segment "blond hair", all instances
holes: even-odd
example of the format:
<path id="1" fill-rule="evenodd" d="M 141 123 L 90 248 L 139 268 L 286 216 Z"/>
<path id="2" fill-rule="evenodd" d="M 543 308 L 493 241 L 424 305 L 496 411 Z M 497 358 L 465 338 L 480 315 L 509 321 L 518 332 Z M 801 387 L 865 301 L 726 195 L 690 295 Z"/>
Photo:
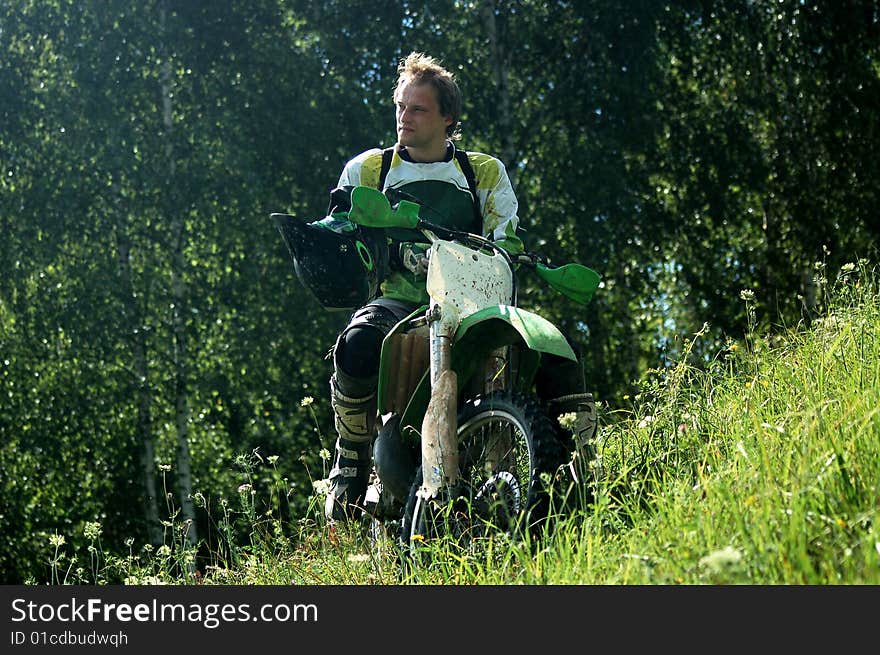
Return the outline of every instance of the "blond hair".
<path id="1" fill-rule="evenodd" d="M 410 83 L 415 85 L 430 84 L 436 91 L 440 114 L 444 116 L 449 116 L 452 120 L 446 130 L 447 136 L 451 139 L 456 139 L 460 137 L 459 127 L 462 108 L 462 98 L 461 93 L 453 73 L 445 69 L 438 60 L 423 53 L 417 52 L 412 52 L 401 60 L 398 67 L 398 80 L 395 89 L 395 96 L 400 88 L 405 84 Z"/>

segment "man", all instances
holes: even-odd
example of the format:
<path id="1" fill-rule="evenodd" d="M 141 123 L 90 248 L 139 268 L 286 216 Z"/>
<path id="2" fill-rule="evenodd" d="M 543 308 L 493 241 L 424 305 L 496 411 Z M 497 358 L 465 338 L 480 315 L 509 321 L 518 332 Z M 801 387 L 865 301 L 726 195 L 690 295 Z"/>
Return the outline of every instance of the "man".
<path id="1" fill-rule="evenodd" d="M 516 234 L 518 204 L 505 168 L 499 160 L 486 154 L 456 150 L 455 146 L 462 106 L 461 93 L 452 73 L 444 69 L 436 59 L 415 51 L 400 62 L 395 93 L 397 143 L 388 152 L 372 148 L 347 162 L 336 188 L 364 185 L 379 188 L 391 196 L 396 192 L 419 199 L 423 215 L 432 222 L 482 234 L 501 244 L 508 252 L 522 252 L 524 246 Z M 355 311 L 334 345 L 333 353 L 334 372 L 330 380 L 332 409 L 338 437 L 324 514 L 331 520 L 344 520 L 358 515 L 365 494 L 371 461 L 370 449 L 377 416 L 377 379 L 382 340 L 397 322 L 428 301 L 425 283 L 427 264 L 423 245 L 404 240 L 391 245 L 392 272 L 381 285 L 381 296 Z"/>

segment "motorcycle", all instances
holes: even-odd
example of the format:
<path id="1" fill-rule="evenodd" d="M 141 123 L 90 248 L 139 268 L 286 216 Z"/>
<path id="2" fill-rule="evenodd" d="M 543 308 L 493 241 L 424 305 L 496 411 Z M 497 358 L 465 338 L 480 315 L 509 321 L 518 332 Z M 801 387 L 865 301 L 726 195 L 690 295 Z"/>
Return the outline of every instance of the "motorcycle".
<path id="1" fill-rule="evenodd" d="M 366 515 L 374 524 L 393 525 L 406 548 L 430 538 L 451 534 L 456 539 L 475 540 L 494 531 L 515 532 L 538 525 L 550 510 L 550 486 L 560 473 L 582 486 L 595 474 L 593 441 L 598 423 L 592 394 L 578 393 L 542 401 L 535 395 L 534 382 L 542 357 L 550 355 L 569 361 L 578 361 L 564 334 L 546 318 L 517 306 L 517 270 L 530 269 L 552 288 L 580 305 L 588 304 L 599 285 L 599 274 L 575 262 L 553 268 L 537 253 L 510 254 L 487 238 L 433 224 L 420 217 L 420 205 L 403 198 L 392 207 L 388 197 L 376 188 L 361 186 L 353 188 L 348 220 L 366 230 L 415 229 L 429 245 L 426 287 L 431 301 L 399 322 L 383 340 L 378 383 L 378 406 L 381 419 L 374 447 L 375 464 L 365 503 Z M 416 467 L 399 466 L 401 451 Z"/>
<path id="2" fill-rule="evenodd" d="M 363 506 L 373 534 L 396 532 L 403 547 L 414 548 L 427 538 L 450 535 L 459 540 L 475 540 L 494 531 L 513 533 L 539 525 L 550 511 L 550 487 L 561 474 L 571 483 L 584 486 L 596 473 L 593 439 L 598 425 L 595 404 L 590 393 L 576 393 L 541 400 L 536 393 L 535 377 L 545 356 L 576 363 L 578 359 L 564 335 L 549 320 L 517 306 L 517 270 L 530 269 L 549 286 L 580 305 L 589 303 L 600 282 L 599 275 L 575 262 L 552 268 L 538 253 L 510 254 L 486 237 L 437 225 L 420 217 L 420 204 L 399 194 L 395 206 L 383 192 L 361 185 L 350 190 L 349 210 L 317 222 L 333 231 L 312 228 L 286 214 L 272 214 L 302 281 L 328 309 L 356 306 L 375 292 L 380 257 L 387 254 L 386 235 L 408 234 L 429 245 L 426 285 L 430 301 L 396 324 L 382 342 L 378 383 L 378 428 L 374 443 L 374 464 Z M 370 287 L 354 273 L 364 268 L 374 274 Z M 327 283 L 336 274 L 336 280 L 354 281 L 350 289 Z"/>

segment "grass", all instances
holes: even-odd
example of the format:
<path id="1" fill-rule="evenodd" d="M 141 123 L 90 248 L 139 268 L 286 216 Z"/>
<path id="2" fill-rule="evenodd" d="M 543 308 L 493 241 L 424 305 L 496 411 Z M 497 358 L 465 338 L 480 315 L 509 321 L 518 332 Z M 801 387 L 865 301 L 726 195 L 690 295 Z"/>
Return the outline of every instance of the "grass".
<path id="1" fill-rule="evenodd" d="M 305 515 L 285 523 L 274 514 L 260 516 L 254 511 L 252 489 L 243 484 L 240 509 L 224 508 L 217 532 L 225 537 L 210 566 L 197 571 L 183 541 L 174 539 L 170 521 L 168 546 L 117 557 L 100 551 L 100 525 L 90 523 L 88 566 L 75 567 L 76 554 L 65 553 L 63 537 L 55 535 L 48 546 L 53 583 L 104 583 L 115 580 L 138 584 L 164 584 L 515 585 L 675 585 L 684 584 L 847 585 L 880 583 L 880 300 L 874 275 L 863 263 L 846 266 L 829 287 L 829 307 L 813 325 L 761 337 L 753 326 L 745 340 L 732 343 L 711 362 L 690 365 L 691 348 L 704 334 L 693 335 L 679 364 L 647 375 L 629 409 L 603 415 L 599 439 L 603 476 L 596 482 L 591 503 L 579 497 L 583 490 L 554 489 L 554 519 L 542 535 L 515 540 L 502 536 L 465 547 L 446 539 L 424 544 L 419 556 L 404 567 L 392 541 L 375 542 L 358 526 L 328 526 L 322 517 L 320 493 L 313 495 Z M 751 298 L 747 291 L 742 298 L 752 316 Z M 247 530 L 231 530 L 245 521 Z"/>

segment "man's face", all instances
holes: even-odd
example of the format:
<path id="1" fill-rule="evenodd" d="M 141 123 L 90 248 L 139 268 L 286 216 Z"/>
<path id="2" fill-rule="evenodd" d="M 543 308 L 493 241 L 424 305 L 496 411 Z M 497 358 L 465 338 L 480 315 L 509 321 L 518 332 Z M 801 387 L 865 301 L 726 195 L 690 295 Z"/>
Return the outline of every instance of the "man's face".
<path id="1" fill-rule="evenodd" d="M 423 150 L 438 148 L 440 144 L 445 144 L 447 127 L 453 122 L 450 116 L 444 116 L 440 112 L 436 89 L 430 84 L 415 85 L 410 83 L 405 83 L 395 93 L 397 133 L 399 143 L 412 149 Z"/>

